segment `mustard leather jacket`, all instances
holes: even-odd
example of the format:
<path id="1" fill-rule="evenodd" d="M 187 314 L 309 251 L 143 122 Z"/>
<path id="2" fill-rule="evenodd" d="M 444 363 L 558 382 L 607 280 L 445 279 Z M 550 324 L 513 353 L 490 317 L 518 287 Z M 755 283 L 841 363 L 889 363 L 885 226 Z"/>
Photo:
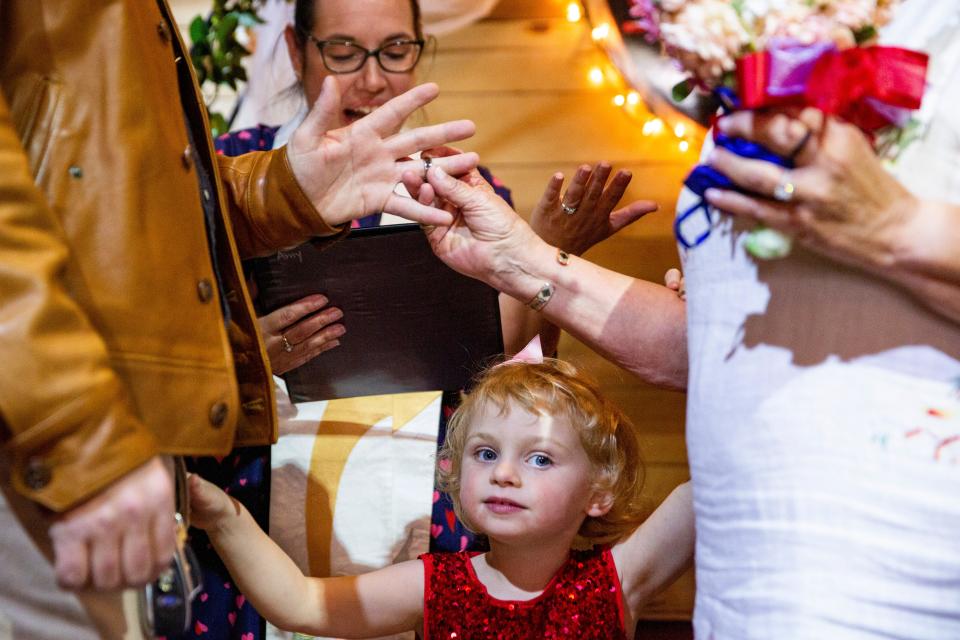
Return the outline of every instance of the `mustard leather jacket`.
<path id="1" fill-rule="evenodd" d="M 152 0 L 0 0 L 0 417 L 0 441 L 14 468 L 12 483 L 19 492 L 55 511 L 70 508 L 158 453 L 223 454 L 235 445 L 270 443 L 277 435 L 270 374 L 238 260 L 296 244 L 311 236 L 332 236 L 340 231 L 325 224 L 297 185 L 283 150 L 227 159 L 212 152 L 209 129 L 188 57 L 165 2 Z M 219 203 L 212 259 L 201 199 Z M 196 164 L 209 170 L 214 186 L 201 193 Z M 222 296 L 229 310 L 229 322 L 221 309 Z"/>

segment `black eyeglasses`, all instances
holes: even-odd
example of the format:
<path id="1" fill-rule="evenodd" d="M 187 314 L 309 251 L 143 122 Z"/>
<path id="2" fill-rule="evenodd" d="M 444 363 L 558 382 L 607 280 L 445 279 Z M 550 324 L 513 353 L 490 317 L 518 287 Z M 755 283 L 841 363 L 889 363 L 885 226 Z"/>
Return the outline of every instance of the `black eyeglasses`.
<path id="1" fill-rule="evenodd" d="M 324 65 L 331 73 L 338 74 L 352 73 L 361 69 L 369 57 L 375 57 L 382 70 L 393 73 L 409 72 L 417 65 L 425 43 L 423 39 L 399 40 L 387 43 L 374 50 L 369 50 L 351 41 L 337 40 L 321 40 L 308 33 L 303 33 L 305 37 L 315 44 L 321 55 Z"/>

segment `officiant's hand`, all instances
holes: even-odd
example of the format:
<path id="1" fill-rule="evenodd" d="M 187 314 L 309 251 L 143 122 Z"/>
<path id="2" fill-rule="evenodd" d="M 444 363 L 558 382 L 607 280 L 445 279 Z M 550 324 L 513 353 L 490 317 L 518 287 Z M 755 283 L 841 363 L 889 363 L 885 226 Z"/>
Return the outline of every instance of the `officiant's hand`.
<path id="1" fill-rule="evenodd" d="M 430 202 L 455 213 L 452 223 L 425 228 L 428 239 L 435 254 L 450 267 L 461 273 L 483 281 L 502 292 L 519 299 L 529 299 L 541 284 L 533 284 L 523 273 L 523 265 L 534 252 L 554 252 L 531 228 L 482 178 L 478 180 L 472 173 L 460 181 L 435 166 L 428 173 L 428 181 L 417 188 L 415 175 L 404 175 L 404 183 L 415 191 L 421 203 Z"/>
<path id="2" fill-rule="evenodd" d="M 390 100 L 372 113 L 346 127 L 333 129 L 341 110 L 340 96 L 333 75 L 324 80 L 320 95 L 303 123 L 292 135 L 287 150 L 291 168 L 301 188 L 327 223 L 337 225 L 377 212 L 393 213 L 423 224 L 448 224 L 451 218 L 449 214 L 432 207 L 414 202 L 393 192 L 404 171 L 425 174 L 425 163 L 421 160 L 406 159 L 414 152 L 472 136 L 476 127 L 471 121 L 463 120 L 399 131 L 405 120 L 415 111 L 438 96 L 438 88 L 434 83 L 420 85 Z M 464 153 L 435 159 L 435 166 L 440 166 L 453 175 L 461 175 L 475 167 L 478 159 L 475 153 Z M 398 202 L 406 199 L 405 206 L 398 208 Z"/>
<path id="3" fill-rule="evenodd" d="M 343 316 L 341 309 L 327 306 L 329 301 L 325 296 L 317 294 L 305 297 L 258 319 L 273 373 L 280 375 L 296 368 L 340 344 L 339 338 L 346 332 L 344 325 L 338 322 Z"/>
<path id="4" fill-rule="evenodd" d="M 564 175 L 560 172 L 551 176 L 543 193 L 530 218 L 531 227 L 548 243 L 580 256 L 591 247 L 611 236 L 648 213 L 656 211 L 657 203 L 647 200 L 639 200 L 614 211 L 632 179 L 631 173 L 620 169 L 607 184 L 612 169 L 608 163 L 601 162 L 592 167 L 586 164 L 579 167 L 563 192 Z"/>
<path id="5" fill-rule="evenodd" d="M 733 191 L 707 190 L 709 203 L 725 212 L 754 220 L 772 228 L 786 232 L 811 249 L 846 263 L 868 268 L 880 267 L 891 258 L 890 251 L 899 244 L 916 212 L 920 210 L 919 201 L 884 168 L 865 135 L 856 127 L 814 109 L 806 109 L 798 114 L 737 112 L 721 119 L 717 125 L 723 133 L 757 141 L 780 155 L 795 158 L 796 169 L 787 170 L 770 163 L 742 158 L 718 148 L 710 156 L 709 163 L 748 191 L 770 197 L 754 197 Z"/>

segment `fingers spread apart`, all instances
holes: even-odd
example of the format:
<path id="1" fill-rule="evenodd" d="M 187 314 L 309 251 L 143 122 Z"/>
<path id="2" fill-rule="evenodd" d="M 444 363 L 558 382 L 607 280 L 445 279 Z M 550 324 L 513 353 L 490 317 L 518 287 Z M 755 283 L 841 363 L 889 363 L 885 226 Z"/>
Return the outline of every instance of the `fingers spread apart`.
<path id="1" fill-rule="evenodd" d="M 391 136 L 385 140 L 385 145 L 395 158 L 408 157 L 418 151 L 444 145 L 449 142 L 463 140 L 475 134 L 475 124 L 469 120 L 457 120 L 424 127 L 419 127 L 401 132 Z M 380 111 L 378 111 L 366 117 L 371 117 Z M 435 157 L 434 162 L 440 159 Z M 420 161 L 421 167 L 424 162 Z"/>
<path id="2" fill-rule="evenodd" d="M 439 87 L 434 83 L 427 83 L 416 86 L 388 101 L 375 111 L 363 119 L 372 129 L 382 137 L 393 135 L 413 113 L 433 100 L 439 95 Z M 429 146 L 436 146 L 448 140 L 445 140 Z M 398 155 L 408 155 L 413 151 L 400 154 Z M 425 146 L 418 149 L 428 148 Z"/>

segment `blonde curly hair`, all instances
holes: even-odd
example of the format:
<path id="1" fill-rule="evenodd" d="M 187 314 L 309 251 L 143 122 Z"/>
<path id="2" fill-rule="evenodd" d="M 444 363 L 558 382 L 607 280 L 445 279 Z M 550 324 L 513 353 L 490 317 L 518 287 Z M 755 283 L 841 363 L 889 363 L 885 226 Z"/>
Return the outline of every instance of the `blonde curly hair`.
<path id="1" fill-rule="evenodd" d="M 528 412 L 567 418 L 576 430 L 593 469 L 593 490 L 609 492 L 613 496 L 612 507 L 604 516 L 585 518 L 573 546 L 581 548 L 614 543 L 630 534 L 643 521 L 646 514 L 640 496 L 643 483 L 643 470 L 638 433 L 625 414 L 601 394 L 596 382 L 570 363 L 546 357 L 543 363 L 510 362 L 490 368 L 478 378 L 472 390 L 449 420 L 445 442 L 438 454 L 437 483 L 440 489 L 450 494 L 456 514 L 466 527 L 475 530 L 464 512 L 459 498 L 461 462 L 470 426 L 483 408 L 492 404 L 502 414 L 509 410 L 509 403 L 514 402 Z"/>

